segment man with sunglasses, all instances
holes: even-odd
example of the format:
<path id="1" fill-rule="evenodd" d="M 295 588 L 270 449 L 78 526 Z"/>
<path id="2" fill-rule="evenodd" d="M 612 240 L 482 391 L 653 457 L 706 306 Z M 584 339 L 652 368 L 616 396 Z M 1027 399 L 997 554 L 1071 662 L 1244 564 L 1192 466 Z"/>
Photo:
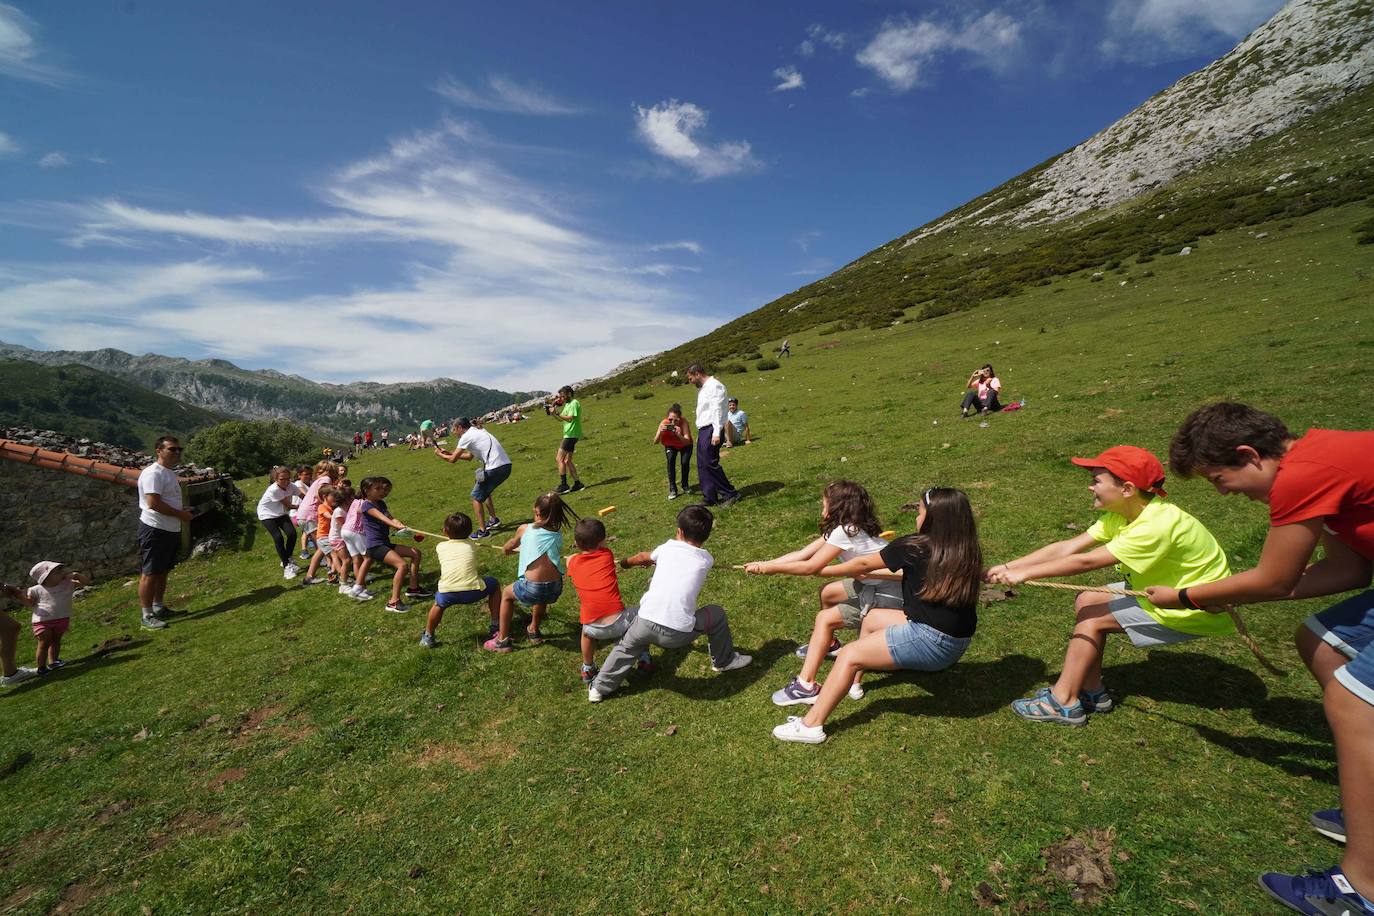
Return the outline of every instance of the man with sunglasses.
<path id="1" fill-rule="evenodd" d="M 160 629 L 168 626 L 164 619 L 170 612 L 163 602 L 169 572 L 176 564 L 181 542 L 181 526 L 193 519 L 193 513 L 183 508 L 181 485 L 174 469 L 180 462 L 182 449 L 176 437 L 164 436 L 155 442 L 156 461 L 141 471 L 137 484 L 140 513 L 138 536 L 141 558 L 141 572 L 139 591 L 142 613 L 142 626 L 147 629 Z"/>

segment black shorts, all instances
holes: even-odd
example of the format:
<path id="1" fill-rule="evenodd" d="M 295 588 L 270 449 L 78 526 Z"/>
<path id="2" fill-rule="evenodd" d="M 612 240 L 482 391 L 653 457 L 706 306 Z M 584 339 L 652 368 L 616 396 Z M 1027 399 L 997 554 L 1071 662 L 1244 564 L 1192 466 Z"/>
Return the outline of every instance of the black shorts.
<path id="1" fill-rule="evenodd" d="M 366 548 L 366 555 L 376 562 L 385 562 L 385 558 L 393 549 L 395 545 L 389 544 L 384 544 Z"/>
<path id="2" fill-rule="evenodd" d="M 576 438 L 563 438 L 560 445 L 560 450 L 570 454 L 574 452 L 578 441 Z"/>
<path id="3" fill-rule="evenodd" d="M 140 521 L 137 536 L 141 558 L 141 572 L 145 575 L 158 575 L 167 573 L 176 565 L 181 545 L 181 534 L 150 526 Z"/>

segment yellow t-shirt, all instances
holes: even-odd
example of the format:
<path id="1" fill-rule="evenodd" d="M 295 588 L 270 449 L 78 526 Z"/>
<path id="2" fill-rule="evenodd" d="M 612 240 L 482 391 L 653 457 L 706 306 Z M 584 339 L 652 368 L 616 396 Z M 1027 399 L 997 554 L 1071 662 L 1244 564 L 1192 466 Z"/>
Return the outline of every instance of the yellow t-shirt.
<path id="1" fill-rule="evenodd" d="M 479 590 L 485 587 L 477 568 L 477 558 L 475 545 L 466 541 L 449 540 L 440 543 L 434 548 L 439 560 L 441 575 L 436 589 L 440 592 L 455 592 Z"/>
<path id="2" fill-rule="evenodd" d="M 1185 588 L 1225 578 L 1230 574 L 1226 556 L 1213 536 L 1199 521 L 1170 502 L 1155 497 L 1131 523 L 1118 513 L 1106 512 L 1087 532 L 1111 552 L 1131 589 L 1142 590 L 1150 586 Z M 1219 635 L 1233 633 L 1234 626 L 1229 615 L 1190 609 L 1161 609 L 1142 597 L 1136 599 L 1140 607 L 1162 624 L 1181 632 L 1199 635 Z"/>

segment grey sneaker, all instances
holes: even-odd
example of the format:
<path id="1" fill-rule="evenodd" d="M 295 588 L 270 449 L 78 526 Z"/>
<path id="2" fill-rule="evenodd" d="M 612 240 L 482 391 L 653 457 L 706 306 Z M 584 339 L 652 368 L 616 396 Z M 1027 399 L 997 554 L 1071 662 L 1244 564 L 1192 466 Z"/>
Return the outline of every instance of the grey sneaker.
<path id="1" fill-rule="evenodd" d="M 145 629 L 155 630 L 166 628 L 169 624 L 155 616 L 146 614 L 141 616 L 141 626 Z"/>
<path id="2" fill-rule="evenodd" d="M 308 577 L 302 580 L 302 584 L 305 586 L 310 586 L 324 584 L 328 581 L 326 577 L 314 576 L 312 577 Z"/>
<path id="3" fill-rule="evenodd" d="M 717 672 L 724 672 L 738 669 L 749 665 L 752 661 L 752 656 L 738 652 L 725 664 L 721 666 L 712 665 L 713 670 Z"/>
<path id="4" fill-rule="evenodd" d="M 355 587 L 350 593 L 351 597 L 359 601 L 368 601 L 377 597 L 376 594 L 361 587 Z"/>
<path id="5" fill-rule="evenodd" d="M 426 648 L 434 648 L 437 643 L 433 634 L 429 632 L 424 632 L 419 641 L 420 646 Z"/>
<path id="6" fill-rule="evenodd" d="M 832 637 L 832 640 L 827 650 L 825 658 L 835 659 L 838 655 L 843 643 L 836 637 Z M 805 659 L 809 650 L 809 644 L 801 644 L 795 651 L 796 657 Z"/>
<path id="7" fill-rule="evenodd" d="M 1115 708 L 1116 703 L 1113 697 L 1107 689 L 1104 687 L 1096 692 L 1080 691 L 1079 699 L 1085 711 L 1089 713 L 1109 713 Z"/>
<path id="8" fill-rule="evenodd" d="M 385 610 L 394 613 L 405 613 L 409 611 L 409 606 L 402 602 L 396 601 L 398 602 L 390 602 L 386 605 Z"/>
<path id="9" fill-rule="evenodd" d="M 0 685 L 7 686 L 13 686 L 24 682 L 38 676 L 38 672 L 35 668 L 25 667 L 19 667 L 13 674 L 6 676 L 0 677 Z"/>
<path id="10" fill-rule="evenodd" d="M 794 678 L 787 686 L 773 693 L 772 700 L 775 705 L 784 706 L 799 704 L 810 705 L 814 704 L 821 691 L 820 685 L 813 683 L 810 688 L 804 687 L 800 682 L 799 678 Z"/>

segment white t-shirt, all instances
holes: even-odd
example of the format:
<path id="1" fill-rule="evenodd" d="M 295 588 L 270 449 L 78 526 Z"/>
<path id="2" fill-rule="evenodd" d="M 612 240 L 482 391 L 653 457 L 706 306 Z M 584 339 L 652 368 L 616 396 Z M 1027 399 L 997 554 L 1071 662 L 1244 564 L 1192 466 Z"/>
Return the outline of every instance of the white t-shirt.
<path id="1" fill-rule="evenodd" d="M 347 513 L 347 510 L 341 507 L 336 507 L 331 514 L 330 528 L 328 536 L 331 542 L 338 543 L 340 539 Z"/>
<path id="2" fill-rule="evenodd" d="M 839 562 L 842 563 L 859 557 L 877 553 L 887 546 L 887 541 L 881 538 L 872 536 L 861 530 L 850 536 L 841 526 L 836 528 L 824 539 L 827 544 L 840 548 Z M 864 584 L 879 585 L 893 580 L 865 578 L 857 580 Z"/>
<path id="3" fill-rule="evenodd" d="M 257 506 L 257 517 L 261 520 L 283 517 L 289 514 L 290 503 L 296 494 L 293 485 L 283 489 L 273 481 L 266 489 Z"/>
<path id="4" fill-rule="evenodd" d="M 148 507 L 146 496 L 150 494 L 157 494 L 169 506 L 176 509 L 183 509 L 179 479 L 174 472 L 158 463 L 154 462 L 140 472 L 137 485 L 139 504 L 141 509 L 140 520 L 143 524 L 171 532 L 181 532 L 182 521 L 178 518 L 157 512 Z"/>
<path id="5" fill-rule="evenodd" d="M 484 461 L 484 469 L 491 470 L 512 463 L 508 454 L 494 436 L 484 430 L 471 426 L 457 441 L 456 448 L 463 449 L 472 454 L 475 460 Z"/>
<path id="6" fill-rule="evenodd" d="M 641 599 L 639 614 L 645 619 L 682 632 L 689 632 L 695 629 L 698 597 L 714 561 L 709 551 L 675 539 L 663 543 L 650 554 L 656 565 L 648 590 Z"/>
<path id="7" fill-rule="evenodd" d="M 31 623 L 72 617 L 75 584 L 70 578 L 63 582 L 50 587 L 42 585 L 36 585 L 29 588 L 27 592 L 30 599 L 36 602 L 32 609 Z"/>

